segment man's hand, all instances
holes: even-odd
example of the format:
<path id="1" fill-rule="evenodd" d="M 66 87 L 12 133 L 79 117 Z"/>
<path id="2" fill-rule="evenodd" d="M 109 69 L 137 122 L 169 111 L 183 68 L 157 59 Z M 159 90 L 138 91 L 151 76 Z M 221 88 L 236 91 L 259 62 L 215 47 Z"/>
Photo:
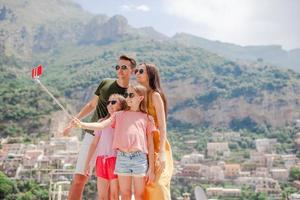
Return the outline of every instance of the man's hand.
<path id="1" fill-rule="evenodd" d="M 73 126 L 72 126 L 71 122 L 70 122 L 67 127 L 64 128 L 63 132 L 63 136 L 67 137 L 70 136 L 70 132 Z"/>
<path id="2" fill-rule="evenodd" d="M 89 176 L 90 170 L 90 165 L 86 165 L 88 166 L 85 166 L 84 173 L 85 176 Z"/>

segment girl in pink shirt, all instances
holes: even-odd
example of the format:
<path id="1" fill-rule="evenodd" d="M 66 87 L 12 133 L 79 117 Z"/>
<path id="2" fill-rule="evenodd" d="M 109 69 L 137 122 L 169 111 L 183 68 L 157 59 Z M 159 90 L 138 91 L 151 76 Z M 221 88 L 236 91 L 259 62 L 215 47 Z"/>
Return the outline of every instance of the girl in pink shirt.
<path id="1" fill-rule="evenodd" d="M 90 167 L 90 163 L 93 156 L 97 148 L 96 172 L 99 200 L 107 200 L 109 199 L 114 200 L 118 200 L 119 194 L 117 175 L 114 172 L 116 160 L 116 151 L 112 147 L 113 140 L 113 136 L 114 136 L 112 127 L 108 126 L 101 131 L 95 131 L 95 136 L 90 146 L 88 154 L 85 165 L 85 171 L 86 175 L 89 175 Z M 102 120 L 108 119 L 113 113 L 120 110 L 124 110 L 127 106 L 127 104 L 124 97 L 118 94 L 112 94 L 109 98 L 107 104 L 108 116 Z"/>
<path id="2" fill-rule="evenodd" d="M 117 157 L 115 171 L 118 177 L 122 199 L 127 200 L 131 200 L 132 190 L 132 181 L 133 183 L 135 200 L 142 200 L 144 197 L 145 184 L 154 181 L 154 154 L 153 137 L 152 132 L 156 130 L 153 118 L 147 114 L 146 88 L 140 85 L 134 86 L 130 85 L 125 94 L 126 101 L 128 106 L 127 110 L 115 112 L 111 117 L 99 123 L 84 123 L 75 119 L 78 126 L 85 129 L 98 130 L 102 130 L 107 127 L 111 126 L 114 130 L 113 149 L 117 150 Z"/>

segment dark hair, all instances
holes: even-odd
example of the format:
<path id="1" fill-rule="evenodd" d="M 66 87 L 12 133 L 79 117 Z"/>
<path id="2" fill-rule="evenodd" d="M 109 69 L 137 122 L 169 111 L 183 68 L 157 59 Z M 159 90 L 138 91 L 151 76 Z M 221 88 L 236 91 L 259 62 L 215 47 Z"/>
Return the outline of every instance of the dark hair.
<path id="1" fill-rule="evenodd" d="M 155 65 L 156 64 L 150 64 L 144 63 L 140 65 L 145 65 L 149 81 L 149 85 L 151 89 L 152 90 L 159 93 L 163 101 L 164 106 L 165 116 L 167 119 L 167 113 L 168 107 L 166 96 L 163 91 L 161 87 L 160 81 L 160 77 L 158 69 Z"/>
<path id="2" fill-rule="evenodd" d="M 140 111 L 144 113 L 148 113 L 147 108 L 147 90 L 144 86 L 140 85 L 130 85 L 129 87 L 133 88 L 133 89 L 139 96 L 143 96 L 144 98 L 141 102 L 139 106 Z"/>
<path id="3" fill-rule="evenodd" d="M 129 61 L 131 65 L 131 69 L 134 69 L 136 67 L 136 63 L 135 59 L 134 59 L 130 57 L 125 55 L 121 55 L 119 58 L 119 60 L 125 60 Z"/>

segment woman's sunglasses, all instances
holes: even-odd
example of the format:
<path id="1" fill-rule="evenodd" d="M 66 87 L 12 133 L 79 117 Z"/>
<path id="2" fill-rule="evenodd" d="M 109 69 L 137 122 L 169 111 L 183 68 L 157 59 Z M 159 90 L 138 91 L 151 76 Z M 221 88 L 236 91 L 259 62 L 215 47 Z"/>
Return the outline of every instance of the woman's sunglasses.
<path id="1" fill-rule="evenodd" d="M 121 65 L 116 65 L 115 68 L 117 70 L 122 69 L 123 70 L 127 70 L 128 68 L 128 66 L 127 65 L 123 65 L 119 66 Z"/>
<path id="2" fill-rule="evenodd" d="M 112 101 L 107 101 L 107 106 L 111 104 L 112 105 L 116 104 L 118 102 L 115 100 L 110 100 Z"/>
<path id="3" fill-rule="evenodd" d="M 127 93 L 127 91 L 124 95 L 125 98 L 129 98 L 127 97 L 132 98 L 136 95 L 133 93 Z"/>
<path id="4" fill-rule="evenodd" d="M 135 69 L 135 74 L 140 73 L 138 74 L 143 74 L 144 73 L 144 69 Z"/>

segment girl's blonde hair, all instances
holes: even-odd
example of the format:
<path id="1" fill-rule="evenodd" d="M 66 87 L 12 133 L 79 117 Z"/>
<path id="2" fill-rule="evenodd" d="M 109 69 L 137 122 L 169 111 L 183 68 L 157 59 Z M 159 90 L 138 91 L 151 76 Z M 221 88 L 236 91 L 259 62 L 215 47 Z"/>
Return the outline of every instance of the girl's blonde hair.
<path id="1" fill-rule="evenodd" d="M 122 110 L 126 110 L 128 108 L 127 103 L 125 97 L 119 94 L 116 93 L 112 94 L 111 94 L 109 98 L 111 98 L 113 95 L 114 97 L 118 102 L 119 100 L 120 107 L 119 111 Z M 110 116 L 109 112 L 106 117 L 103 119 L 106 119 L 110 117 Z"/>
<path id="2" fill-rule="evenodd" d="M 142 101 L 140 103 L 139 107 L 140 111 L 144 113 L 148 113 L 147 104 L 147 90 L 144 86 L 140 85 L 130 85 L 129 87 L 133 88 L 133 89 L 139 96 L 143 96 L 144 97 Z"/>

